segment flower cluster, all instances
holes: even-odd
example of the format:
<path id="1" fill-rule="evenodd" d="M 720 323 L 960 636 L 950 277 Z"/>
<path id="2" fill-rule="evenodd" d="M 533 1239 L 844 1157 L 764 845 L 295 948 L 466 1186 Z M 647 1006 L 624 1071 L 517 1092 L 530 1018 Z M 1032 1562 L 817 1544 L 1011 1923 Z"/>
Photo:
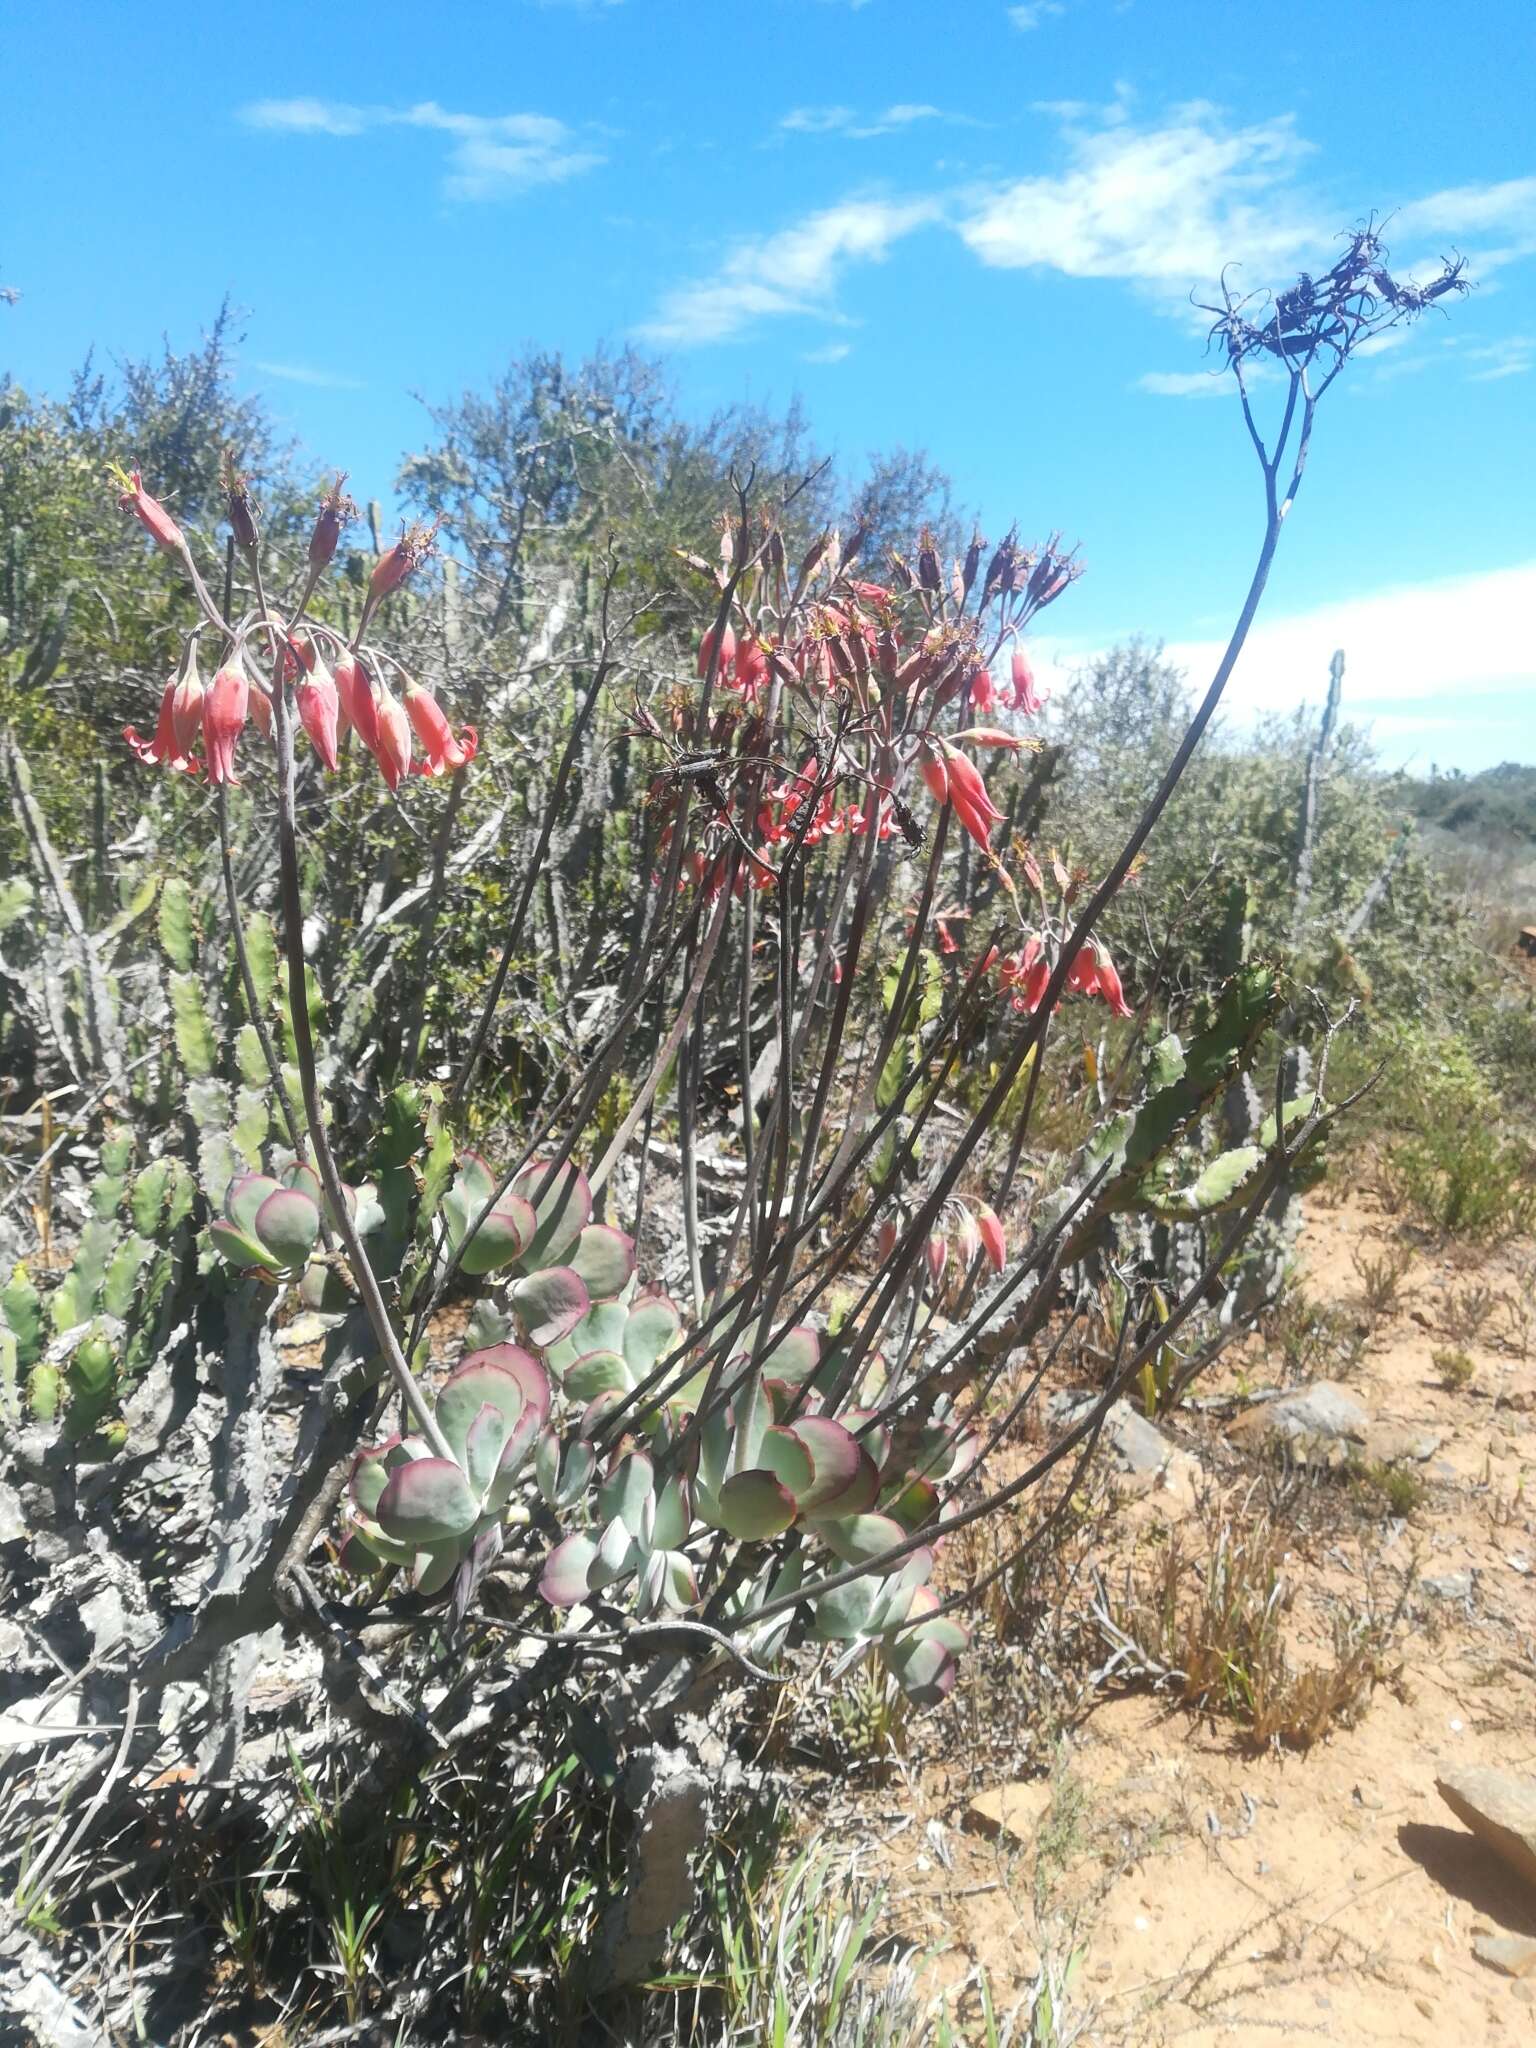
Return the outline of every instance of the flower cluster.
<path id="1" fill-rule="evenodd" d="M 1022 949 L 1003 955 L 994 947 L 983 967 L 994 970 L 1015 1011 L 1029 1014 L 1040 1008 L 1056 964 L 1045 939 L 1037 934 L 1030 936 Z M 1105 1001 L 1114 1015 L 1128 1019 L 1134 1014 L 1125 999 L 1120 977 L 1107 948 L 1094 937 L 1074 954 L 1064 982 L 1064 993 L 1097 996 Z"/>
<path id="2" fill-rule="evenodd" d="M 274 722 L 270 686 L 290 691 L 299 722 L 326 772 L 337 772 L 342 744 L 352 731 L 376 762 L 390 791 L 396 791 L 408 773 L 435 776 L 461 769 L 474 759 L 479 740 L 474 725 L 455 730 L 435 697 L 389 657 L 361 646 L 362 632 L 373 612 L 431 553 L 436 529 L 409 528 L 373 568 L 358 639 L 350 644 L 319 623 L 299 624 L 317 579 L 333 557 L 342 529 L 355 511 L 340 476 L 321 502 L 309 546 L 310 579 L 293 622 L 281 625 L 262 606 L 233 625 L 221 618 L 204 591 L 179 526 L 143 488 L 139 474 L 117 471 L 122 509 L 132 512 L 160 546 L 186 560 L 206 617 L 187 641 L 182 661 L 164 688 L 154 737 L 146 740 L 130 725 L 123 735 L 141 761 L 208 778 L 215 785 L 237 785 L 236 748 L 250 719 L 270 739 Z M 230 472 L 225 479 L 230 525 L 240 546 L 254 555 L 259 539 L 256 515 L 244 479 Z M 205 686 L 197 662 L 197 635 L 212 628 L 224 636 L 224 650 L 212 680 Z M 383 675 L 386 662 L 402 677 L 402 695 L 397 696 Z M 271 686 L 258 678 L 267 659 L 277 680 Z"/>

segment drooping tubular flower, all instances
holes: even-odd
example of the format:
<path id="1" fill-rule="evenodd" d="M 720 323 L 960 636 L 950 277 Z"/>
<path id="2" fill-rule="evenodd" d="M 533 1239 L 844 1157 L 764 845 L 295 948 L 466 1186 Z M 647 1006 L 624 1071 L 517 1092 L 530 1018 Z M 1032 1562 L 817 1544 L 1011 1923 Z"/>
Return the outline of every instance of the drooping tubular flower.
<path id="1" fill-rule="evenodd" d="M 177 736 L 175 702 L 180 680 L 174 676 L 166 684 L 161 701 L 154 738 L 146 741 L 133 726 L 124 727 L 124 738 L 140 760 L 151 765 L 165 765 L 177 771 L 195 774 L 201 772 L 201 764 L 180 741 Z"/>
<path id="2" fill-rule="evenodd" d="M 736 638 L 730 626 L 726 624 L 720 631 L 717 673 L 722 676 L 729 670 L 736 656 Z M 701 637 L 697 657 L 697 673 L 701 678 L 708 675 L 716 647 L 716 632 L 710 627 Z"/>
<path id="3" fill-rule="evenodd" d="M 294 695 L 300 721 L 325 769 L 334 773 L 338 765 L 338 724 L 340 713 L 338 690 L 330 671 L 311 642 L 300 649 L 301 659 L 305 664 L 295 684 Z"/>
<path id="4" fill-rule="evenodd" d="M 210 780 L 216 784 L 236 784 L 238 780 L 234 773 L 235 746 L 246 722 L 249 705 L 249 680 L 237 654 L 219 669 L 205 695 L 203 706 L 203 732 Z"/>
<path id="5" fill-rule="evenodd" d="M 378 721 L 372 683 L 361 658 L 345 653 L 334 671 L 341 715 L 339 730 L 353 729 L 370 752 L 377 753 Z"/>
<path id="6" fill-rule="evenodd" d="M 1013 708 L 1031 716 L 1037 715 L 1043 710 L 1046 699 L 1038 692 L 1031 667 L 1022 648 L 1016 645 L 1011 657 L 1012 697 Z"/>
<path id="7" fill-rule="evenodd" d="M 171 708 L 176 747 L 179 754 L 190 759 L 201 733 L 203 704 L 206 692 L 197 664 L 195 639 L 190 639 L 181 671 L 174 680 Z"/>
<path id="8" fill-rule="evenodd" d="M 369 585 L 369 604 L 376 604 L 400 586 L 404 581 L 434 550 L 437 525 L 435 521 L 432 526 L 408 526 L 391 549 L 381 556 L 372 573 Z"/>
<path id="9" fill-rule="evenodd" d="M 1097 991 L 1107 1002 L 1113 1015 L 1128 1019 L 1134 1014 L 1125 999 L 1119 974 L 1106 948 L 1098 940 L 1090 940 L 1089 947 L 1095 957 L 1097 968 L 1096 983 Z"/>
<path id="10" fill-rule="evenodd" d="M 1006 1240 L 1002 1224 L 995 1211 L 988 1203 L 980 1202 L 977 1206 L 977 1225 L 982 1247 L 994 1271 L 1001 1271 L 1006 1261 Z"/>
<path id="11" fill-rule="evenodd" d="M 949 776 L 946 756 L 941 743 L 924 742 L 919 755 L 919 766 L 922 780 L 937 804 L 943 806 L 949 799 Z"/>
<path id="12" fill-rule="evenodd" d="M 184 541 L 180 528 L 163 506 L 143 489 L 140 472 L 136 469 L 129 473 L 114 463 L 109 473 L 121 489 L 119 504 L 122 509 L 133 513 L 158 545 L 168 552 L 174 553 L 182 551 Z"/>
<path id="13" fill-rule="evenodd" d="M 946 749 L 948 774 L 949 798 L 961 822 L 979 846 L 987 848 L 992 828 L 1005 815 L 991 800 L 979 771 L 966 755 L 952 749 Z"/>
<path id="14" fill-rule="evenodd" d="M 376 723 L 376 739 L 371 747 L 389 789 L 394 792 L 410 769 L 412 749 L 411 724 L 399 699 L 380 681 L 374 703 Z"/>
<path id="15" fill-rule="evenodd" d="M 252 718 L 264 737 L 271 739 L 273 726 L 273 709 L 271 697 L 267 689 L 259 682 L 252 680 L 249 685 L 249 708 Z"/>
<path id="16" fill-rule="evenodd" d="M 457 736 L 432 693 L 414 681 L 407 681 L 403 702 L 409 721 L 426 757 L 425 762 L 417 765 L 416 773 L 435 776 L 467 766 L 477 753 L 478 733 L 473 725 L 465 725 Z"/>

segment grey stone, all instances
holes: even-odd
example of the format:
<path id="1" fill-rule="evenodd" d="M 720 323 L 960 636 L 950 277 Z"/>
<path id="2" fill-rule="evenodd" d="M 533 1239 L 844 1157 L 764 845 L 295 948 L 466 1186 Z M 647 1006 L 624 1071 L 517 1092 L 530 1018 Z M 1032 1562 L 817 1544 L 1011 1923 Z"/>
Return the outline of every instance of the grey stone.
<path id="1" fill-rule="evenodd" d="M 1353 1393 L 1339 1383 L 1323 1380 L 1284 1394 L 1274 1400 L 1245 1410 L 1228 1427 L 1228 1436 L 1244 1444 L 1281 1446 L 1303 1462 L 1339 1463 L 1363 1446 L 1371 1424 L 1369 1414 Z"/>
<path id="2" fill-rule="evenodd" d="M 1366 1458 L 1376 1463 L 1427 1462 L 1438 1451 L 1441 1441 L 1439 1434 L 1400 1422 L 1387 1420 L 1370 1424 L 1365 1433 L 1363 1449 Z"/>
<path id="3" fill-rule="evenodd" d="M 1512 1869 L 1536 1887 L 1536 1779 L 1493 1767 L 1443 1767 L 1436 1773 L 1436 1789 L 1455 1814 Z"/>
<path id="4" fill-rule="evenodd" d="M 1429 1598 L 1451 1601 L 1463 1601 L 1471 1598 L 1475 1581 L 1472 1569 L 1463 1569 L 1442 1574 L 1422 1577 L 1419 1582 L 1420 1588 Z"/>
<path id="5" fill-rule="evenodd" d="M 1122 1399 L 1113 1403 L 1106 1414 L 1102 1435 L 1120 1469 L 1137 1476 L 1153 1477 L 1162 1473 L 1174 1459 L 1192 1462 L 1161 1430 Z M 1070 1429 L 1092 1412 L 1100 1397 L 1095 1393 L 1061 1390 L 1046 1399 L 1046 1418 L 1061 1429 Z"/>
<path id="6" fill-rule="evenodd" d="M 1524 1935 L 1499 1935 L 1485 1934 L 1474 1937 L 1472 1950 L 1478 1959 L 1505 1976 L 1520 1979 L 1536 1976 L 1536 1937 Z"/>

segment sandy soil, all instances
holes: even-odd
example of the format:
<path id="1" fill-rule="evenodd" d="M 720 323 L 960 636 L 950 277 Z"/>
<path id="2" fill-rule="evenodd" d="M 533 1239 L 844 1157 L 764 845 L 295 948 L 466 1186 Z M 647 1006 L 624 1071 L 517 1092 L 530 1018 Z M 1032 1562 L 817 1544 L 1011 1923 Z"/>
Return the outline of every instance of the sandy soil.
<path id="1" fill-rule="evenodd" d="M 1510 1254 L 1479 1269 L 1419 1252 L 1347 1381 L 1372 1414 L 1440 1437 L 1432 1458 L 1415 1465 L 1426 1491 L 1407 1518 L 1378 1515 L 1297 1560 L 1291 1649 L 1298 1662 L 1327 1662 L 1339 1603 L 1377 1597 L 1378 1582 L 1418 1573 L 1390 1651 L 1398 1682 L 1377 1686 L 1362 1717 L 1303 1753 L 1243 1754 L 1228 1722 L 1200 1722 L 1146 1692 L 1103 1695 L 1057 1739 L 1049 1776 L 1031 1756 L 1014 1786 L 995 1760 L 905 1761 L 884 1788 L 859 1795 L 847 1826 L 873 1842 L 865 1868 L 890 1886 L 891 1918 L 912 1938 L 948 1950 L 940 1967 L 957 1979 L 976 1962 L 986 1967 L 1000 2012 L 1026 1996 L 1042 1964 L 1056 1987 L 1056 2042 L 1186 2042 L 1204 2048 L 1251 2039 L 1426 2043 L 1536 2040 L 1536 1975 L 1513 1981 L 1473 1955 L 1478 1933 L 1536 1934 L 1536 1897 L 1462 1827 L 1434 1790 L 1436 1762 L 1489 1763 L 1536 1774 L 1536 1411 L 1528 1404 L 1536 1379 L 1510 1315 L 1496 1313 L 1467 1349 L 1477 1365 L 1471 1386 L 1447 1392 L 1431 1360 L 1468 1286 L 1516 1287 Z M 1356 1310 L 1363 1285 L 1353 1257 L 1399 1241 L 1392 1221 L 1358 1198 L 1314 1210 L 1303 1241 L 1304 1287 L 1315 1302 Z M 1217 1416 L 1190 1417 L 1172 1431 L 1240 1499 Z M 1140 1503 L 1118 1518 L 1109 1544 L 1116 1557 L 1133 1554 L 1168 1503 Z M 1276 1360 L 1253 1354 L 1224 1372 L 1227 1387 L 1282 1377 Z"/>

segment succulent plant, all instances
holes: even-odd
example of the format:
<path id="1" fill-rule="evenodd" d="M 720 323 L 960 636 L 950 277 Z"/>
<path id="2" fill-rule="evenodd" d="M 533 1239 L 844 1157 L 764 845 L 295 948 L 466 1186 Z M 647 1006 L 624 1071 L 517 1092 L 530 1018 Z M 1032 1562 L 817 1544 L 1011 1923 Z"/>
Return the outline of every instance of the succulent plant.
<path id="1" fill-rule="evenodd" d="M 481 1156 L 472 1153 L 461 1156 L 455 1181 L 442 1200 L 450 1248 L 467 1274 L 479 1276 L 508 1271 L 507 1294 L 531 1344 L 543 1349 L 570 1335 L 595 1302 L 614 1299 L 634 1274 L 633 1242 L 621 1231 L 591 1222 L 592 1202 L 586 1174 L 568 1162 L 550 1174 L 544 1161 L 526 1165 L 487 1211 L 499 1179 Z"/>
<path id="2" fill-rule="evenodd" d="M 444 1459 L 421 1438 L 396 1436 L 360 1452 L 354 1464 L 349 1487 L 348 1530 L 341 1561 L 354 1569 L 367 1569 L 370 1559 L 410 1569 L 415 1590 L 428 1594 L 441 1591 L 467 1559 L 487 1561 L 499 1550 L 501 1525 L 514 1486 L 529 1455 L 545 1430 L 550 1408 L 550 1383 L 540 1363 L 527 1351 L 508 1343 L 470 1354 L 444 1382 L 435 1402 L 435 1419 L 453 1456 Z"/>

